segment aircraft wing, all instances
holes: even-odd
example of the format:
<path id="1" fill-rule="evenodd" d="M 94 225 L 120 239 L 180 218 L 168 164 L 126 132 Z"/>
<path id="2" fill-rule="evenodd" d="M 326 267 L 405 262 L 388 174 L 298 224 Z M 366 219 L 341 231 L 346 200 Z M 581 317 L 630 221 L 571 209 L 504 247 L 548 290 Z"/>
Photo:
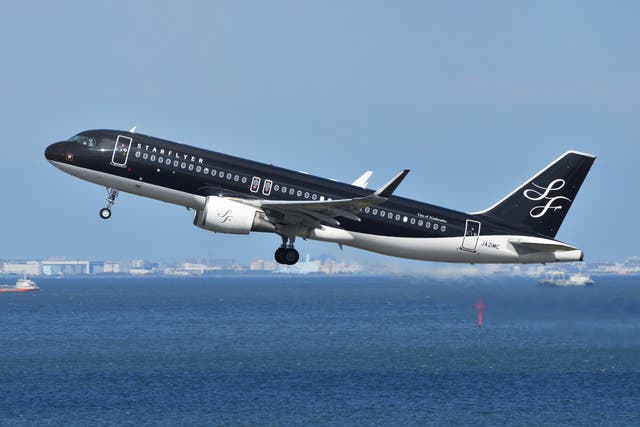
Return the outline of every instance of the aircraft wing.
<path id="1" fill-rule="evenodd" d="M 392 194 L 409 172 L 409 170 L 403 170 L 375 192 L 367 196 L 358 198 L 314 201 L 305 201 L 267 200 L 262 199 L 254 200 L 242 199 L 236 200 L 263 210 L 277 223 L 286 225 L 301 224 L 315 228 L 321 227 L 322 225 L 339 226 L 338 216 L 355 221 L 361 221 L 356 212 L 363 208 L 379 204 L 387 200 Z"/>

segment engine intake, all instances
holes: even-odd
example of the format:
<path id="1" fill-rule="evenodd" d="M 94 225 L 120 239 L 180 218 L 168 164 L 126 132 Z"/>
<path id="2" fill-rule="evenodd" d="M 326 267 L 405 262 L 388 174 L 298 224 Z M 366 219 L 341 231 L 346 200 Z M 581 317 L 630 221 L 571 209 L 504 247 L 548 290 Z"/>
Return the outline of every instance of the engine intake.
<path id="1" fill-rule="evenodd" d="M 204 209 L 196 211 L 194 215 L 194 223 L 197 227 L 216 232 L 234 234 L 247 234 L 251 231 L 271 232 L 275 231 L 274 225 L 266 219 L 264 212 L 250 206 L 221 197 L 215 196 L 208 196 L 206 200 Z"/>

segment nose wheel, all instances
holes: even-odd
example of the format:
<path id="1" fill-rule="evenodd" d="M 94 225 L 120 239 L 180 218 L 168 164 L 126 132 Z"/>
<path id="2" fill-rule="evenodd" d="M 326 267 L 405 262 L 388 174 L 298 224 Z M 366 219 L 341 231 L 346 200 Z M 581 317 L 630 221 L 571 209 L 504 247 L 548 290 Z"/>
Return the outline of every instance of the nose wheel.
<path id="1" fill-rule="evenodd" d="M 291 237 L 287 237 L 282 235 L 283 244 L 276 250 L 274 255 L 275 259 L 279 264 L 288 265 L 293 265 L 297 263 L 300 257 L 298 251 L 294 248 L 295 236 Z"/>
<path id="2" fill-rule="evenodd" d="M 110 218 L 112 214 L 111 209 L 114 204 L 119 193 L 119 191 L 115 189 L 107 187 L 107 191 L 108 195 L 107 199 L 108 206 L 100 210 L 99 214 L 101 218 L 106 220 Z"/>

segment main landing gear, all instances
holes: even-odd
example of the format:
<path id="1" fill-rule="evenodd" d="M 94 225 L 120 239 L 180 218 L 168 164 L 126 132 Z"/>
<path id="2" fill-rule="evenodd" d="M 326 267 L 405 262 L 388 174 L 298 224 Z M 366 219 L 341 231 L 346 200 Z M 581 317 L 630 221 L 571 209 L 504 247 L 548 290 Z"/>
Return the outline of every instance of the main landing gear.
<path id="1" fill-rule="evenodd" d="M 289 265 L 293 265 L 297 263 L 299 259 L 299 252 L 294 248 L 295 236 L 292 238 L 288 238 L 285 236 L 281 236 L 283 241 L 282 245 L 276 250 L 274 255 L 276 261 L 280 264 Z"/>
<path id="2" fill-rule="evenodd" d="M 112 213 L 111 214 L 111 209 L 114 204 L 119 192 L 117 189 L 107 187 L 107 191 L 108 195 L 107 199 L 108 207 L 100 209 L 100 217 L 105 220 L 110 218 Z"/>

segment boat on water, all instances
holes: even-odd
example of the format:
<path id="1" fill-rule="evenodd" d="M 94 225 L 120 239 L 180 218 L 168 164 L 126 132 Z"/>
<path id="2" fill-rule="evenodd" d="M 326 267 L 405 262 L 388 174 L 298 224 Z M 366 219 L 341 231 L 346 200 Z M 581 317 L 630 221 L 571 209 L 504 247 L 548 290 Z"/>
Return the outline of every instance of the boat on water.
<path id="1" fill-rule="evenodd" d="M 594 280 L 587 274 L 581 273 L 568 274 L 563 271 L 551 271 L 546 273 L 545 277 L 538 283 L 542 286 L 555 286 L 559 287 L 580 286 L 590 286 L 594 285 Z"/>
<path id="2" fill-rule="evenodd" d="M 14 286 L 4 285 L 0 285 L 0 293 L 7 292 L 22 292 L 39 291 L 40 289 L 35 282 L 31 280 L 26 277 L 24 277 L 17 280 Z"/>

